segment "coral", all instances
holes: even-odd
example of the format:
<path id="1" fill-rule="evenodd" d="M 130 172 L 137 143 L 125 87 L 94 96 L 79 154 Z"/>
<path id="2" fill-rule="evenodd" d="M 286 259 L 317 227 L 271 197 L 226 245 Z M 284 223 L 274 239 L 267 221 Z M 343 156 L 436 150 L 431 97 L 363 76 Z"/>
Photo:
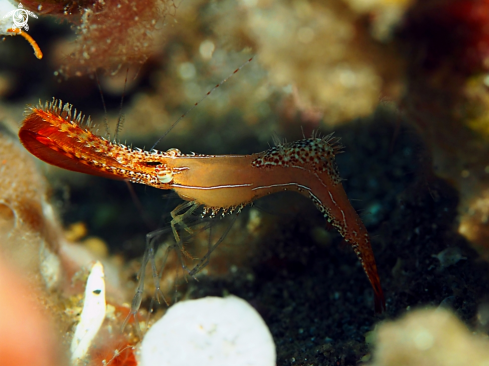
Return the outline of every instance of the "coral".
<path id="1" fill-rule="evenodd" d="M 0 135 L 1 140 L 0 147 L 0 184 L 2 188 L 0 196 L 1 232 L 3 256 L 16 267 L 25 272 L 27 277 L 37 282 L 37 286 L 44 286 L 43 279 L 47 288 L 55 288 L 60 286 L 61 268 L 56 256 L 59 251 L 59 243 L 61 235 L 61 229 L 52 207 L 47 201 L 45 179 L 38 171 L 30 156 L 14 142 L 4 135 Z M 53 261 L 49 268 L 45 267 L 45 263 L 51 259 Z M 44 272 L 45 268 L 50 273 Z M 42 272 L 43 276 L 39 276 Z"/>
<path id="2" fill-rule="evenodd" d="M 0 250 L 2 259 L 0 264 L 1 278 L 0 288 L 1 330 L 4 335 L 2 345 L 2 363 L 6 365 L 63 365 L 55 345 L 59 342 L 57 338 L 62 338 L 62 329 L 66 320 L 56 312 L 59 308 L 57 292 L 63 283 L 63 272 L 58 255 L 61 229 L 52 208 L 46 201 L 46 182 L 27 153 L 15 142 L 0 132 L 0 221 Z M 26 341 L 30 346 L 31 352 L 25 352 Z"/>
<path id="3" fill-rule="evenodd" d="M 140 67 L 157 49 L 157 45 L 161 40 L 161 29 L 166 16 L 170 14 L 174 15 L 176 7 L 172 0 L 145 0 L 136 2 L 125 0 L 116 0 L 48 1 L 26 0 L 24 3 L 28 9 L 39 14 L 53 16 L 60 20 L 72 23 L 76 31 L 76 40 L 69 46 L 70 52 L 64 55 L 64 59 L 61 67 L 55 74 L 60 74 L 66 77 L 95 73 L 99 67 L 111 73 L 116 73 L 123 65 Z M 0 35 L 2 30 L 0 25 Z"/>
<path id="4" fill-rule="evenodd" d="M 174 6 L 172 0 L 146 0 L 137 2 L 126 0 L 108 0 L 104 1 L 95 1 L 92 7 L 84 8 L 77 31 L 77 37 L 73 52 L 69 55 L 61 68 L 60 73 L 66 76 L 94 73 L 99 67 L 111 72 L 115 72 L 125 65 L 142 65 L 157 48 L 157 40 L 160 40 L 159 29 L 164 18 Z"/>
<path id="5" fill-rule="evenodd" d="M 238 51 L 254 52 L 259 56 L 241 72 L 246 75 L 236 78 L 225 87 L 230 91 L 220 98 L 220 102 L 206 103 L 206 113 L 215 116 L 213 129 L 226 128 L 218 124 L 224 114 L 232 113 L 232 107 L 239 107 L 246 124 L 253 125 L 269 117 L 268 128 L 284 129 L 299 113 L 308 133 L 319 125 L 336 125 L 355 117 L 367 115 L 373 111 L 380 99 L 398 99 L 400 95 L 400 75 L 402 64 L 390 46 L 376 41 L 371 37 L 361 11 L 357 14 L 340 1 L 325 4 L 321 2 L 299 2 L 259 1 L 246 3 L 234 10 L 229 2 L 222 5 L 225 16 L 219 16 L 217 10 L 211 6 L 182 6 L 178 8 L 179 29 L 168 30 L 166 48 L 174 56 L 165 61 L 165 66 L 151 82 L 155 91 L 137 95 L 127 118 L 138 122 L 138 131 L 128 133 L 152 133 L 163 130 L 178 115 L 169 115 L 170 107 L 187 99 L 189 106 L 212 86 L 212 81 L 205 82 L 211 71 L 238 66 L 247 58 Z M 202 122 L 188 119 L 181 122 L 179 129 L 196 129 L 189 124 Z M 180 43 L 188 45 L 193 53 L 172 45 Z M 214 83 L 227 73 L 214 77 Z M 279 112 L 280 120 L 274 115 L 273 110 Z M 155 57 L 161 58 L 164 53 L 158 53 Z M 159 58 L 153 62 L 163 63 Z"/>
<path id="6" fill-rule="evenodd" d="M 324 3 L 318 1 L 300 2 L 263 1 L 248 9 L 245 29 L 256 45 L 256 51 L 260 54 L 259 61 L 268 72 L 270 82 L 279 86 L 294 85 L 298 91 L 296 103 L 300 110 L 318 109 L 322 112 L 324 122 L 331 125 L 360 116 L 368 115 L 374 110 L 381 94 L 396 98 L 395 91 L 396 76 L 400 68 L 398 60 L 389 56 L 389 49 L 370 38 L 367 30 L 361 22 L 361 16 L 353 12 L 341 2 Z"/>
<path id="7" fill-rule="evenodd" d="M 458 230 L 460 234 L 464 235 L 476 248 L 480 250 L 485 259 L 489 259 L 487 248 L 488 248 L 489 230 L 488 219 L 489 221 L 489 193 L 487 189 L 485 189 L 477 192 L 468 204 L 468 206 L 461 216 Z"/>
<path id="8" fill-rule="evenodd" d="M 234 296 L 224 298 L 208 297 L 197 300 L 183 301 L 171 307 L 164 317 L 154 324 L 144 337 L 140 350 L 140 366 L 158 366 L 162 364 L 173 365 L 184 365 L 196 363 L 203 365 L 223 366 L 232 364 L 239 365 L 271 366 L 276 365 L 275 346 L 271 335 L 265 323 L 255 309 L 245 301 Z"/>
<path id="9" fill-rule="evenodd" d="M 415 0 L 372 0 L 368 1 L 358 0 L 346 0 L 345 1 L 356 14 L 368 14 L 371 23 L 369 29 L 372 36 L 375 39 L 382 42 L 388 42 L 394 39 L 396 29 L 403 20 L 405 13 L 413 4 Z"/>
<path id="10" fill-rule="evenodd" d="M 375 343 L 374 357 L 371 366 L 447 366 L 466 365 L 481 366 L 486 365 L 489 357 L 488 344 L 488 339 L 479 335 L 473 335 L 466 326 L 449 311 L 442 309 L 427 309 L 413 311 L 397 321 L 381 323 L 376 331 L 377 335 Z"/>

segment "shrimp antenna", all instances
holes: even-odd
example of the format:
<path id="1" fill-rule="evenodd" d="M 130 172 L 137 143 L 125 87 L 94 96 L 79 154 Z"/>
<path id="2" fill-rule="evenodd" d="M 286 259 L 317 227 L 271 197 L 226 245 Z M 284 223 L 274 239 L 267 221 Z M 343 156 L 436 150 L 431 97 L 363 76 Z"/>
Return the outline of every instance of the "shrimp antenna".
<path id="1" fill-rule="evenodd" d="M 104 110 L 104 123 L 106 131 L 107 137 L 107 139 L 111 140 L 110 139 L 110 132 L 108 122 L 107 114 L 107 110 L 103 93 L 98 76 L 97 72 L 95 70 L 95 76 L 97 83 L 97 84 L 102 101 L 103 106 Z"/>
<path id="2" fill-rule="evenodd" d="M 236 69 L 224 79 L 219 83 L 217 84 L 210 90 L 197 102 L 185 111 L 170 127 L 155 143 L 150 150 L 155 149 L 159 142 L 166 137 L 179 122 L 189 113 L 211 94 L 215 90 L 226 82 L 230 78 L 239 71 L 245 66 L 253 60 L 253 57 L 251 57 L 239 67 Z"/>
<path id="3" fill-rule="evenodd" d="M 123 104 L 126 90 L 129 68 L 127 68 L 126 71 L 124 86 L 119 109 L 119 113 L 118 120 L 115 131 L 114 142 L 117 142 L 119 133 L 122 129 L 125 119 L 122 113 Z"/>

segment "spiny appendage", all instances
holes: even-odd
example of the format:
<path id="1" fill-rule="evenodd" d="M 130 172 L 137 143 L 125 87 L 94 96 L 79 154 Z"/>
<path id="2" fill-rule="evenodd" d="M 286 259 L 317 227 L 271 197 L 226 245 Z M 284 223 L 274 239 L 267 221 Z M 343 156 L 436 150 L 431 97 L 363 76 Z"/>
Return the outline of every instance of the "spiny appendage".
<path id="1" fill-rule="evenodd" d="M 354 251 L 357 256 L 368 279 L 374 291 L 374 300 L 375 312 L 379 314 L 384 312 L 386 308 L 385 298 L 383 292 L 381 285 L 373 252 L 368 234 L 364 234 L 364 237 L 355 242 L 351 243 Z"/>
<path id="2" fill-rule="evenodd" d="M 30 116 L 34 115 L 40 118 L 46 123 L 46 127 L 40 128 L 36 133 L 42 137 L 49 137 L 53 132 L 52 128 L 56 129 L 55 131 L 61 133 L 65 142 L 70 139 L 73 141 L 73 145 L 60 143 L 56 148 L 72 153 L 77 157 L 80 157 L 75 153 L 80 153 L 79 148 L 80 144 L 85 148 L 94 150 L 101 153 L 110 151 L 111 143 L 103 138 L 91 133 L 92 121 L 90 117 L 86 118 L 81 111 L 77 111 L 72 105 L 53 98 L 52 102 L 47 102 L 43 105 L 40 100 L 38 107 L 31 107 L 26 110 L 26 119 L 22 129 L 29 129 L 28 122 Z M 59 140 L 59 139 L 49 142 L 54 146 Z M 78 145 L 76 149 L 74 144 Z"/>
<path id="3" fill-rule="evenodd" d="M 194 153 L 184 154 L 175 148 L 171 148 L 166 151 L 162 151 L 154 149 L 147 151 L 137 148 L 133 148 L 117 142 L 112 142 L 107 138 L 93 133 L 92 130 L 95 126 L 90 116 L 86 118 L 81 111 L 77 111 L 70 103 L 65 103 L 53 97 L 52 101 L 43 103 L 40 100 L 38 107 L 30 107 L 25 111 L 26 116 L 33 114 L 37 115 L 54 127 L 58 127 L 59 131 L 66 133 L 67 137 L 73 138 L 82 143 L 86 143 L 85 147 L 97 150 L 104 150 L 103 146 L 109 146 L 107 153 L 112 157 L 118 158 L 119 151 L 123 149 L 123 153 L 133 153 L 138 156 L 131 157 L 130 161 L 148 161 L 152 157 L 188 157 L 201 156 Z M 115 153 L 110 154 L 111 150 Z"/>
<path id="4" fill-rule="evenodd" d="M 316 207 L 323 215 L 329 223 L 331 223 L 338 229 L 341 235 L 344 236 L 344 230 L 342 226 L 337 223 L 337 225 L 335 225 L 336 221 L 331 213 L 331 209 L 325 206 L 324 206 L 322 202 L 311 192 L 309 192 L 309 197 L 312 201 Z M 333 224 L 332 222 L 334 220 Z"/>
<path id="5" fill-rule="evenodd" d="M 86 132 L 90 132 L 89 130 L 92 126 L 92 121 L 90 117 L 86 118 L 81 111 L 77 112 L 76 107 L 74 110 L 72 105 L 68 103 L 64 103 L 60 100 L 53 97 L 51 102 L 45 102 L 44 104 L 40 101 L 38 107 L 30 107 L 26 110 L 26 114 L 35 113 L 39 114 L 40 111 L 44 112 L 49 118 L 49 122 L 54 126 L 64 126 L 67 122 L 85 129 Z"/>
<path id="6" fill-rule="evenodd" d="M 374 291 L 374 301 L 376 313 L 382 313 L 385 309 L 385 298 L 382 290 L 375 260 L 368 233 L 360 234 L 353 230 L 350 233 L 344 223 L 336 219 L 332 213 L 330 208 L 323 205 L 323 203 L 310 191 L 309 195 L 314 204 L 323 215 L 329 223 L 335 227 L 343 238 L 351 245 L 360 262 L 365 273 Z M 357 225 L 363 227 L 363 223 L 357 221 Z"/>
<path id="7" fill-rule="evenodd" d="M 206 156 L 194 153 L 184 154 L 179 150 L 175 148 L 171 148 L 166 151 L 162 151 L 154 149 L 147 151 L 137 148 L 133 148 L 117 142 L 111 142 L 108 138 L 94 134 L 91 130 L 95 127 L 89 115 L 87 119 L 81 111 L 77 111 L 70 103 L 65 103 L 53 97 L 52 102 L 45 102 L 44 106 L 40 100 L 38 107 L 31 107 L 26 110 L 26 114 L 34 113 L 40 116 L 54 127 L 58 127 L 61 132 L 66 132 L 68 137 L 75 138 L 80 142 L 86 142 L 86 148 L 103 149 L 103 146 L 111 146 L 107 153 L 114 158 L 121 158 L 118 154 L 122 149 L 122 153 L 134 153 L 135 156 L 127 159 L 130 161 L 142 161 L 147 162 L 152 157 L 183 157 Z M 109 154 L 112 150 L 113 154 Z"/>
<path id="8" fill-rule="evenodd" d="M 93 148 L 97 150 L 102 150 L 106 147 L 118 147 L 124 150 L 131 151 L 131 149 L 125 145 L 109 141 L 109 139 L 98 135 L 91 131 L 95 127 L 90 116 L 86 117 L 83 113 L 75 108 L 69 103 L 65 103 L 53 97 L 52 101 L 43 103 L 40 100 L 38 107 L 31 107 L 26 110 L 26 115 L 35 114 L 41 117 L 44 121 L 57 128 L 68 137 L 74 139 L 79 143 L 85 143 L 87 148 Z"/>
<path id="9" fill-rule="evenodd" d="M 337 167 L 334 159 L 335 155 L 342 152 L 342 147 L 339 143 L 339 138 L 333 137 L 333 133 L 320 138 L 318 133 L 313 133 L 313 137 L 289 143 L 280 143 L 276 146 L 264 152 L 252 162 L 252 166 L 259 168 L 262 167 L 267 167 L 271 168 L 275 166 L 289 167 L 300 166 L 310 166 L 314 171 L 321 172 L 328 172 L 334 183 L 337 184 L 341 182 Z"/>
<path id="10" fill-rule="evenodd" d="M 229 214 L 239 214 L 245 206 L 245 204 L 242 204 L 237 206 L 223 207 L 212 207 L 204 206 L 201 215 L 202 218 L 208 217 L 213 218 L 220 216 L 220 217 L 224 217 Z"/>
<path id="11" fill-rule="evenodd" d="M 39 106 L 30 108 L 26 111 L 27 115 L 18 135 L 29 134 L 34 137 L 34 142 L 26 144 L 38 144 L 43 145 L 77 162 L 94 167 L 102 167 L 106 170 L 121 166 L 118 164 L 110 164 L 110 158 L 114 159 L 129 152 L 128 147 L 115 145 L 102 137 L 96 135 L 90 131 L 92 124 L 90 117 L 86 118 L 81 112 L 74 109 L 72 105 L 53 98 L 52 102 L 47 102 L 43 105 L 40 101 Z M 31 152 L 42 160 L 46 157 L 42 150 L 36 149 Z M 48 155 L 50 164 L 56 165 L 56 159 Z M 29 148 L 34 146 L 25 146 Z"/>
<path id="12" fill-rule="evenodd" d="M 320 138 L 318 133 L 313 133 L 313 137 L 291 143 L 280 143 L 275 147 L 263 153 L 251 163 L 256 167 L 272 168 L 276 166 L 287 167 L 299 167 L 314 172 L 318 178 L 325 172 L 331 179 L 336 189 L 343 191 L 339 174 L 335 162 L 335 155 L 341 152 L 342 148 L 339 144 L 339 139 L 334 137 L 330 134 Z M 333 214 L 333 207 L 324 204 L 313 191 L 308 190 L 309 197 L 328 222 L 334 226 L 345 240 L 351 244 L 362 265 L 365 272 L 373 288 L 375 296 L 375 312 L 382 312 L 385 308 L 385 302 L 379 279 L 371 245 L 365 227 L 347 199 L 342 203 L 343 207 L 339 207 L 343 217 Z M 340 202 L 334 200 L 330 193 L 330 197 L 336 205 Z M 347 221 L 354 225 L 349 227 Z"/>
<path id="13" fill-rule="evenodd" d="M 30 142 L 23 142 L 29 150 L 40 159 L 63 168 L 91 174 L 98 174 L 119 179 L 127 179 L 134 182 L 148 184 L 148 179 L 154 178 L 152 183 L 158 183 L 158 179 L 141 170 L 140 163 L 152 161 L 154 157 L 171 157 L 181 154 L 177 149 L 171 149 L 165 153 L 154 150 L 150 152 L 135 148 L 133 149 L 122 144 L 112 142 L 91 132 L 92 124 L 90 117 L 86 118 L 81 112 L 74 109 L 72 105 L 53 98 L 52 102 L 40 103 L 38 107 L 31 107 L 26 112 L 26 117 L 19 133 L 21 140 L 23 135 L 33 136 Z M 40 149 L 34 145 L 43 145 L 60 154 L 60 160 L 46 150 Z M 75 162 L 84 165 L 89 166 L 91 170 L 81 169 L 76 169 Z M 61 155 L 73 160 L 72 164 L 62 160 Z"/>

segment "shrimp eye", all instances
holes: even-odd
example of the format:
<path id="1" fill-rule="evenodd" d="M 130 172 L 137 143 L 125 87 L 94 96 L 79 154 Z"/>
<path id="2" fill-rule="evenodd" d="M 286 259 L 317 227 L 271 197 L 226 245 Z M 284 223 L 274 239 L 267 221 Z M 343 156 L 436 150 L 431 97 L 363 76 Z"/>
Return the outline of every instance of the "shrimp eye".
<path id="1" fill-rule="evenodd" d="M 161 164 L 155 167 L 155 169 L 156 175 L 160 183 L 167 184 L 172 182 L 173 180 L 173 174 L 172 170 L 167 167 L 166 165 L 161 165 Z"/>
<path id="2" fill-rule="evenodd" d="M 157 176 L 160 183 L 167 184 L 172 182 L 173 180 L 173 175 L 169 172 L 165 174 L 158 174 Z"/>
<path id="3" fill-rule="evenodd" d="M 161 162 L 144 162 L 144 165 L 149 166 L 156 166 L 161 165 Z"/>

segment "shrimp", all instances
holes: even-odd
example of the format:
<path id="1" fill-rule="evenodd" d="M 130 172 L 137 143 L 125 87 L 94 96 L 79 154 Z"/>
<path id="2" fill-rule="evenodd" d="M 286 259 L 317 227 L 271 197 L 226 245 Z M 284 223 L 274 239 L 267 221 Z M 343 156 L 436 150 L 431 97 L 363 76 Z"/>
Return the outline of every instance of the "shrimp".
<path id="1" fill-rule="evenodd" d="M 323 137 L 317 135 L 290 143 L 281 143 L 264 152 L 247 155 L 222 155 L 186 154 L 175 148 L 165 151 L 132 149 L 95 135 L 90 130 L 90 119 L 85 123 L 81 112 L 72 111 L 72 106 L 53 99 L 50 103 L 30 109 L 19 131 L 19 137 L 26 149 L 41 160 L 64 169 L 142 184 L 161 189 L 174 190 L 185 202 L 172 211 L 171 227 L 178 247 L 183 251 L 183 245 L 178 233 L 177 226 L 188 229 L 183 221 L 199 207 L 203 207 L 204 213 L 212 216 L 236 212 L 260 197 L 283 191 L 295 191 L 311 199 L 329 223 L 333 225 L 354 250 L 373 289 L 376 312 L 381 313 L 385 308 L 385 301 L 368 233 L 360 218 L 352 206 L 343 188 L 335 161 L 335 155 L 343 151 L 338 139 L 331 134 Z M 140 304 L 140 298 L 133 301 Z"/>

